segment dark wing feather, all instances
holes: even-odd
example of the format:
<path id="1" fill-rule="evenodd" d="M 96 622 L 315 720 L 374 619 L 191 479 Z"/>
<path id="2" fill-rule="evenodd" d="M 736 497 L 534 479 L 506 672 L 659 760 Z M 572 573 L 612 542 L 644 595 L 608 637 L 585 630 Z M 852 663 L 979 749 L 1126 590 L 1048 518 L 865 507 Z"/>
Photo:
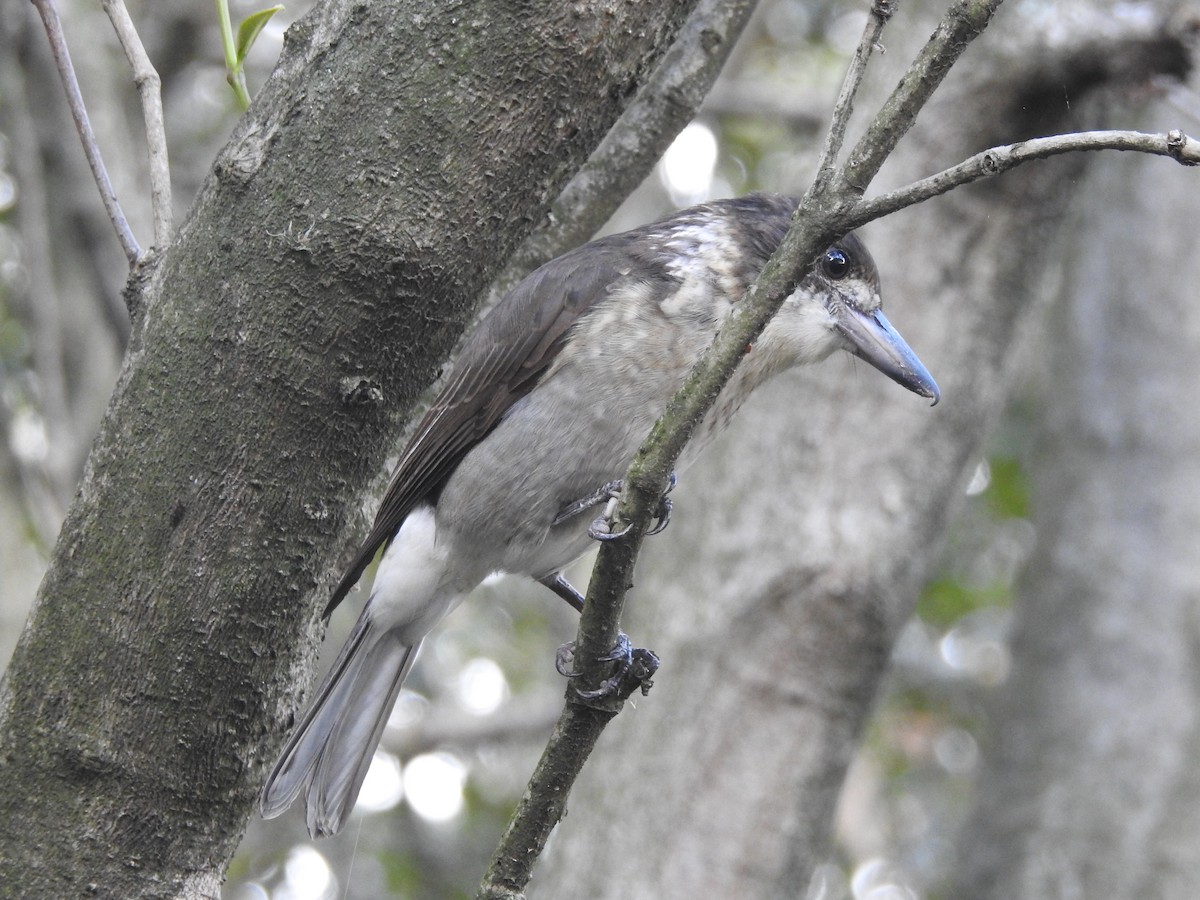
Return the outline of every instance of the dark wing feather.
<path id="1" fill-rule="evenodd" d="M 324 613 L 327 617 L 357 582 L 381 546 L 388 542 L 415 506 L 435 495 L 466 454 L 496 426 L 507 410 L 534 387 L 561 350 L 574 323 L 609 295 L 612 285 L 631 277 L 631 259 L 623 250 L 629 239 L 625 234 L 590 244 L 547 263 L 518 284 L 493 310 L 469 340 L 447 382 L 424 417 L 396 467 L 371 530 L 332 595 Z M 642 262 L 633 278 L 663 278 L 662 269 Z"/>

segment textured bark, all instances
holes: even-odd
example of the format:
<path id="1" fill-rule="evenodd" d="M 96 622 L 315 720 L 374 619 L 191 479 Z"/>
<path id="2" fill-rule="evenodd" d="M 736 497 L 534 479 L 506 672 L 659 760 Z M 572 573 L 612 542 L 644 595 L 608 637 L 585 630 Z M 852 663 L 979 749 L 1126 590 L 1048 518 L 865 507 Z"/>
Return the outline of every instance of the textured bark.
<path id="1" fill-rule="evenodd" d="M 1022 169 L 998 181 L 964 190 L 869 230 L 867 240 L 881 266 L 889 315 L 941 382 L 944 400 L 931 411 L 865 367 L 838 360 L 782 378 L 755 397 L 721 445 L 688 474 L 676 493 L 673 526 L 648 546 L 627 630 L 659 652 L 664 661 L 651 696 L 614 723 L 572 797 L 569 815 L 531 889 L 530 897 L 646 898 L 803 896 L 814 867 L 827 857 L 832 813 L 842 780 L 897 635 L 933 562 L 985 436 L 1004 404 L 1023 336 L 1038 319 L 1039 284 L 1055 265 L 1067 199 L 1087 160 L 1076 158 Z M 970 74 L 924 115 L 916 133 L 900 147 L 890 176 L 925 174 L 994 143 L 1096 123 L 1077 116 L 1085 93 L 1108 79 L 1069 77 L 1072 68 L 1052 65 L 1063 49 L 1045 46 L 1001 15 L 981 47 L 972 48 Z M 899 17 L 888 27 L 888 58 L 904 60 L 913 35 L 928 35 L 928 24 Z"/>
<path id="2" fill-rule="evenodd" d="M 320 599 L 362 526 L 359 506 L 420 393 L 430 383 L 488 279 L 603 135 L 670 41 L 689 3 L 422 3 L 328 2 L 292 28 L 277 70 L 219 158 L 175 244 L 130 285 L 138 314 L 123 371 L 31 617 L 0 691 L 0 895 L 25 897 L 214 895 L 311 667 Z"/>
<path id="3" fill-rule="evenodd" d="M 1194 227 L 1200 208 L 1195 172 L 1163 172 L 1143 158 L 1105 158 L 1089 180 L 1066 254 L 1071 264 L 1046 334 L 1048 368 L 1040 401 L 1045 411 L 1032 464 L 1038 549 L 1025 576 L 1015 612 L 1012 676 L 994 709 L 992 743 L 981 776 L 977 809 L 962 841 L 964 863 L 957 895 L 981 898 L 1188 898 L 1200 895 L 1200 777 L 1195 764 L 1200 743 L 1200 622 L 1196 609 L 1200 578 L 1195 536 L 1200 533 L 1200 420 L 1194 409 L 1195 386 L 1200 378 L 1200 315 L 1194 289 L 1200 278 Z M 1139 123 L 1149 129 L 1174 119 L 1174 111 L 1156 106 Z"/>

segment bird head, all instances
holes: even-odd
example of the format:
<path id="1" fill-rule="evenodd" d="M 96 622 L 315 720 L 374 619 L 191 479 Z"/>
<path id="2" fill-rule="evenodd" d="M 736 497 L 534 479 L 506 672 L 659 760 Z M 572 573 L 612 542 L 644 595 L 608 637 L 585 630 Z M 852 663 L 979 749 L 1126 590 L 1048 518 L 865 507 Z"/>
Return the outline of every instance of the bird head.
<path id="1" fill-rule="evenodd" d="M 825 250 L 811 272 L 787 299 L 779 313 L 764 330 L 760 343 L 779 352 L 785 348 L 792 364 L 816 363 L 838 350 L 844 350 L 862 359 L 904 387 L 937 403 L 941 392 L 927 369 L 882 312 L 878 273 L 873 260 L 862 241 L 853 234 L 849 234 Z"/>

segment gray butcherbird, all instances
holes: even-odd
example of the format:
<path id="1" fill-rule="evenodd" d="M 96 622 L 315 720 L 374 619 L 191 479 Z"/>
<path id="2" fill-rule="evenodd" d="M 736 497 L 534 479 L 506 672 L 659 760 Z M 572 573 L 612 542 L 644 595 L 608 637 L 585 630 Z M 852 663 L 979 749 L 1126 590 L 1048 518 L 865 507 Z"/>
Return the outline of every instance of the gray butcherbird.
<path id="1" fill-rule="evenodd" d="M 491 572 L 526 573 L 580 608 L 583 600 L 560 573 L 589 548 L 588 516 L 565 514 L 599 487 L 623 475 L 640 443 L 785 234 L 798 201 L 777 195 L 755 195 L 690 208 L 647 226 L 591 242 L 542 266 L 517 285 L 480 324 L 397 465 L 371 532 L 331 597 L 327 613 L 346 596 L 381 546 L 386 546 L 369 599 L 349 638 L 267 781 L 259 801 L 264 817 L 277 816 L 305 791 L 309 832 L 315 837 L 337 833 L 350 813 L 392 707 L 424 636 Z M 785 368 L 819 362 L 838 349 L 854 353 L 905 387 L 936 402 L 940 392 L 929 373 L 881 312 L 877 270 L 862 241 L 850 234 L 830 247 L 761 334 L 691 441 L 678 467 L 682 468 L 719 432 L 753 389 Z"/>

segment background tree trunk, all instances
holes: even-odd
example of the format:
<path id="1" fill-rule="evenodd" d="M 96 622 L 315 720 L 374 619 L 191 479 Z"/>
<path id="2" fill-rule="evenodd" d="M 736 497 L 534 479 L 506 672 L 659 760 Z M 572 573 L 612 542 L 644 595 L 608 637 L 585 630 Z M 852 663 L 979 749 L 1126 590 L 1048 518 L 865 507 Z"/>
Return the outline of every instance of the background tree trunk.
<path id="1" fill-rule="evenodd" d="M 33 612 L 0 689 L 0 752 L 7 786 L 0 799 L 0 884 L 25 896 L 213 896 L 311 669 L 318 624 L 314 608 L 362 527 L 358 510 L 421 391 L 433 378 L 491 275 L 602 136 L 664 50 L 690 7 L 687 2 L 641 5 L 601 2 L 514 9 L 507 5 L 397 3 L 326 2 L 292 29 L 278 68 L 217 162 L 176 242 L 162 258 L 142 268 L 131 291 L 138 308 L 129 353 Z"/>
<path id="2" fill-rule="evenodd" d="M 1194 224 L 1200 212 L 1194 172 L 1161 172 L 1137 157 L 1107 157 L 1097 163 L 1072 220 L 1068 273 L 1040 350 L 1048 366 L 1039 400 L 1044 411 L 1032 460 L 1034 517 L 1039 541 L 1019 594 L 1012 641 L 1013 675 L 992 711 L 990 750 L 979 778 L 977 807 L 964 837 L 959 895 L 981 898 L 1039 897 L 1186 898 L 1200 894 L 1200 770 L 1195 766 L 1200 739 L 1200 620 L 1197 616 L 1200 571 L 1195 542 L 1200 532 L 1200 423 L 1193 398 L 1200 379 L 1200 314 L 1194 298 L 1200 273 Z M 1150 130 L 1178 120 L 1174 110 L 1155 104 L 1138 123 Z"/>

